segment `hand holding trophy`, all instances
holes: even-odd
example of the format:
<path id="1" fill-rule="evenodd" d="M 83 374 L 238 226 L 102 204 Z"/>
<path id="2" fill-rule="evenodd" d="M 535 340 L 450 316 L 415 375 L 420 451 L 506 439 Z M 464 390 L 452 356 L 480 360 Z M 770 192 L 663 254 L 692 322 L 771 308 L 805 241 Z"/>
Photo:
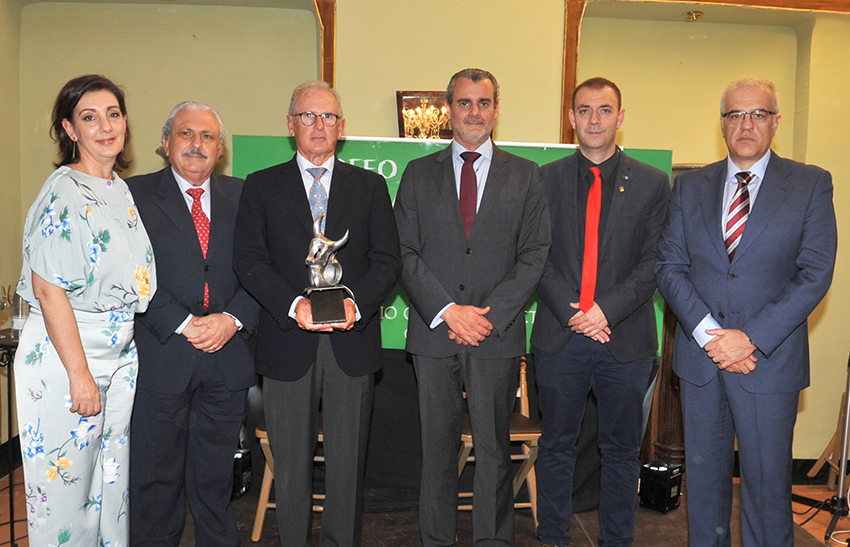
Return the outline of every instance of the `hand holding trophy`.
<path id="1" fill-rule="evenodd" d="M 354 300 L 354 293 L 347 287 L 340 284 L 342 276 L 342 268 L 335 255 L 345 244 L 348 240 L 348 230 L 340 240 L 333 241 L 325 237 L 321 228 L 325 214 L 321 213 L 315 219 L 313 225 L 314 236 L 310 243 L 308 254 L 305 262 L 309 269 L 310 287 L 305 290 L 312 309 L 312 320 L 313 324 L 343 323 L 346 319 L 344 300 L 346 293 Z"/>

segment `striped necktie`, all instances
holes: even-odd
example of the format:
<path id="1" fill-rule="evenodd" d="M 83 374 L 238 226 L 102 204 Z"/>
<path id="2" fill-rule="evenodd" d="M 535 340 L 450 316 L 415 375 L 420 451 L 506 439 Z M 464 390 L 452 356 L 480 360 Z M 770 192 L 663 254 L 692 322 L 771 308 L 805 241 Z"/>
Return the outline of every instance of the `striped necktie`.
<path id="1" fill-rule="evenodd" d="M 738 185 L 730 207 L 728 219 L 726 224 L 725 235 L 725 243 L 730 262 L 732 261 L 743 234 L 748 216 L 750 211 L 750 200 L 748 188 L 748 184 L 752 179 L 752 175 L 748 172 L 740 172 L 735 175 Z"/>

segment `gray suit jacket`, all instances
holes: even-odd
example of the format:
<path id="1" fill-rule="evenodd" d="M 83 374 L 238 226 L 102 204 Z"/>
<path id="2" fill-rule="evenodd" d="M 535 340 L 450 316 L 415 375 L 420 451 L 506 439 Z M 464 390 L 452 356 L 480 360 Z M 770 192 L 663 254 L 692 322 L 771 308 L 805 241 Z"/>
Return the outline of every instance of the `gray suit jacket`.
<path id="1" fill-rule="evenodd" d="M 760 189 L 733 261 L 729 262 L 721 229 L 723 185 L 726 167 L 724 160 L 678 177 L 672 191 L 667 223 L 662 233 L 656 270 L 660 291 L 679 319 L 675 343 L 674 371 L 683 379 L 697 386 L 706 385 L 718 372 L 717 367 L 691 335 L 698 324 L 709 312 L 725 329 L 739 329 L 746 333 L 758 348 L 756 369 L 748 375 L 728 373 L 747 391 L 753 393 L 774 393 L 798 391 L 809 385 L 809 359 L 807 318 L 826 294 L 832 280 L 837 248 L 837 233 L 831 176 L 824 169 L 791 161 L 772 154 Z"/>
<path id="2" fill-rule="evenodd" d="M 603 311 L 612 331 L 607 347 L 617 362 L 628 363 L 654 354 L 658 347 L 656 316 L 652 297 L 656 288 L 654 269 L 658 239 L 665 219 L 670 188 L 668 176 L 658 169 L 621 154 L 615 176 L 615 186 L 604 231 L 600 234 L 597 282 L 595 300 Z M 569 303 L 579 301 L 583 261 L 583 230 L 586 214 L 578 200 L 578 153 L 540 167 L 553 224 L 553 249 L 549 256 L 546 270 L 538 288 L 540 298 L 531 343 L 547 353 L 556 353 L 562 350 L 573 334 L 567 323 L 578 312 Z"/>
<path id="3" fill-rule="evenodd" d="M 437 358 L 455 355 L 461 347 L 448 338 L 448 326 L 443 322 L 432 331 L 429 326 L 434 317 L 449 303 L 492 308 L 486 317 L 494 325 L 494 331 L 480 346 L 469 348 L 477 358 L 503 358 L 523 355 L 526 349 L 524 307 L 543 273 L 551 240 L 548 208 L 536 164 L 495 148 L 486 186 L 468 242 L 461 219 L 450 147 L 409 163 L 403 175 L 395 202 L 395 214 L 399 232 L 403 268 L 401 284 L 410 298 L 411 305 L 406 349 L 414 354 Z"/>

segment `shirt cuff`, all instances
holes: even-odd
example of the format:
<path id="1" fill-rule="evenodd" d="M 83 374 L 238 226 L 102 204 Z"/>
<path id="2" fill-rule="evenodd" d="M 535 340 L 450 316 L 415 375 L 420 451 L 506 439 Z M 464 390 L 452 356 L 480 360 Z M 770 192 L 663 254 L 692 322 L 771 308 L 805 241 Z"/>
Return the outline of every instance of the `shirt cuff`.
<path id="1" fill-rule="evenodd" d="M 184 330 L 190 321 L 193 317 L 193 315 L 189 314 L 186 318 L 178 327 L 175 331 L 176 334 L 181 335 L 183 330 Z"/>
<path id="2" fill-rule="evenodd" d="M 305 298 L 302 296 L 297 296 L 293 301 L 290 308 L 288 316 L 293 319 L 296 319 L 296 314 L 295 310 L 296 306 L 300 300 L 301 300 Z"/>
<path id="3" fill-rule="evenodd" d="M 444 322 L 442 318 L 442 314 L 450 307 L 456 303 L 451 302 L 440 310 L 428 327 L 433 330 L 442 323 Z"/>
<path id="4" fill-rule="evenodd" d="M 233 319 L 237 327 L 237 331 L 242 330 L 243 326 L 242 322 L 235 316 L 225 311 L 226 312 L 221 312 L 227 315 Z"/>
<path id="5" fill-rule="evenodd" d="M 709 312 L 696 327 L 692 333 L 693 337 L 701 348 L 702 348 L 716 336 L 706 334 L 705 330 L 714 329 L 718 329 L 722 328 L 712 316 Z"/>

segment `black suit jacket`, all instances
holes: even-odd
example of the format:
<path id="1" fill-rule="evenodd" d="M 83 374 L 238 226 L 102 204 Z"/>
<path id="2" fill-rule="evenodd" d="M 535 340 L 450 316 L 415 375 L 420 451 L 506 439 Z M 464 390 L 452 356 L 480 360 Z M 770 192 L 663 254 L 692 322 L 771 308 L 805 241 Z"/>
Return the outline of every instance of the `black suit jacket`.
<path id="1" fill-rule="evenodd" d="M 395 212 L 401 239 L 403 267 L 402 285 L 411 301 L 407 343 L 409 353 L 442 359 L 455 354 L 463 347 L 449 339 L 445 321 L 431 331 L 430 324 L 437 313 L 450 303 L 492 308 L 486 317 L 494 327 L 494 332 L 478 346 L 467 349 L 478 358 L 498 358 L 517 357 L 527 352 L 524 307 L 542 274 L 550 244 L 549 216 L 537 165 L 530 161 L 505 152 L 494 146 L 488 178 L 469 240 L 467 240 L 461 217 L 450 145 L 441 151 L 410 162 L 404 172 L 395 203 Z"/>
<path id="2" fill-rule="evenodd" d="M 312 217 L 301 174 L 294 156 L 290 161 L 252 174 L 247 177 L 236 221 L 234 268 L 244 286 L 261 304 L 257 360 L 259 373 L 279 381 L 293 381 L 304 375 L 315 359 L 320 334 L 301 330 L 288 314 L 293 301 L 309 286 L 308 270 L 305 261 L 313 234 Z M 334 165 L 325 230 L 326 237 L 337 241 L 349 230 L 349 240 L 336 256 L 343 268 L 342 283 L 351 288 L 362 317 L 350 331 L 335 331 L 330 336 L 335 357 L 342 370 L 352 376 L 371 374 L 381 367 L 381 336 L 379 316 L 380 307 L 395 285 L 401 270 L 397 232 L 386 182 L 379 174 L 337 161 Z"/>
<path id="3" fill-rule="evenodd" d="M 135 338 L 140 360 L 138 388 L 163 393 L 178 393 L 187 386 L 195 365 L 212 362 L 219 370 L 227 388 L 234 391 L 251 387 L 255 382 L 254 361 L 246 341 L 257 320 L 260 307 L 241 286 L 232 268 L 233 230 L 242 183 L 242 179 L 213 174 L 210 181 L 211 213 L 210 238 L 206 260 L 203 255 L 191 213 L 169 166 L 156 173 L 132 177 L 127 181 L 152 244 L 157 268 L 157 292 L 146 313 L 136 315 Z M 210 297 L 209 313 L 227 312 L 239 319 L 244 327 L 219 351 L 209 354 L 197 350 L 182 336 L 174 332 L 189 314 L 203 316 L 204 284 L 209 283 Z"/>
<path id="4" fill-rule="evenodd" d="M 596 300 L 605 315 L 612 332 L 607 347 L 617 361 L 626 363 L 654 354 L 658 349 L 656 317 L 652 297 L 656 289 L 655 268 L 658 240 L 666 215 L 670 187 L 667 175 L 658 169 L 628 157 L 622 153 L 615 174 L 616 178 L 607 219 L 599 240 Z M 548 353 L 558 353 L 573 335 L 567 323 L 578 310 L 570 306 L 570 302 L 578 302 L 580 297 L 584 243 L 581 239 L 586 215 L 577 198 L 578 170 L 578 153 L 543 166 L 540 170 L 552 218 L 552 247 L 545 272 L 538 287 L 539 304 L 531 340 L 533 345 Z"/>

